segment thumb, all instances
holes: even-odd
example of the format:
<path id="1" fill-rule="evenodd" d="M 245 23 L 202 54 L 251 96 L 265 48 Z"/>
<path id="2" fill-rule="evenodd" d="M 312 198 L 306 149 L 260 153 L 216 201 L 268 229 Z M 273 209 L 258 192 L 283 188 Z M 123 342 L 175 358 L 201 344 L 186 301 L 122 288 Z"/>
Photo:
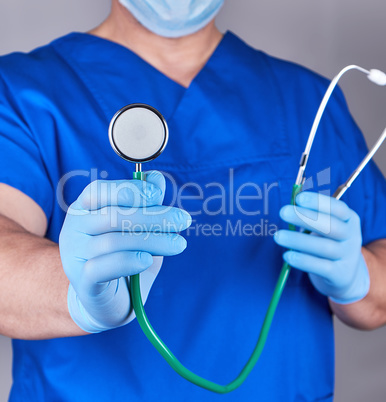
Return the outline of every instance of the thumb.
<path id="1" fill-rule="evenodd" d="M 166 183 L 164 175 L 161 172 L 154 170 L 150 171 L 145 172 L 145 179 L 147 183 L 151 183 L 152 184 L 161 190 L 161 194 L 156 194 L 158 195 L 154 197 L 153 202 L 157 205 L 161 205 L 163 202 L 165 194 L 166 187 Z"/>

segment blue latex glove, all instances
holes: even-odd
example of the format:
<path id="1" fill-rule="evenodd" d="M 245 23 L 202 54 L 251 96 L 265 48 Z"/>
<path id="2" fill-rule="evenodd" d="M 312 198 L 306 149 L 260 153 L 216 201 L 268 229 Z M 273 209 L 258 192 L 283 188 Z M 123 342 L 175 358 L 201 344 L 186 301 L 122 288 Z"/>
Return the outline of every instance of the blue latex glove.
<path id="1" fill-rule="evenodd" d="M 177 233 L 187 228 L 191 223 L 191 218 L 188 213 L 180 209 L 161 205 L 165 194 L 165 179 L 161 173 L 152 170 L 146 177 L 147 181 L 133 180 L 109 181 L 96 181 L 87 186 L 76 201 L 69 208 L 59 237 L 59 245 L 63 268 L 70 282 L 68 297 L 68 305 L 71 316 L 77 325 L 86 332 L 95 333 L 127 324 L 135 317 L 131 304 L 129 292 L 129 276 L 141 272 L 141 291 L 144 302 L 162 264 L 162 256 L 169 256 L 181 253 L 186 247 L 186 240 Z"/>
<path id="2" fill-rule="evenodd" d="M 346 304 L 358 301 L 367 295 L 370 284 L 369 273 L 361 251 L 362 240 L 359 216 L 343 202 L 327 196 L 311 192 L 301 192 L 296 198 L 296 207 L 289 205 L 284 206 L 280 211 L 281 218 L 285 221 L 313 232 L 309 234 L 287 230 L 279 230 L 274 237 L 276 243 L 291 250 L 285 252 L 283 257 L 289 265 L 308 273 L 311 281 L 317 290 L 337 303 Z"/>

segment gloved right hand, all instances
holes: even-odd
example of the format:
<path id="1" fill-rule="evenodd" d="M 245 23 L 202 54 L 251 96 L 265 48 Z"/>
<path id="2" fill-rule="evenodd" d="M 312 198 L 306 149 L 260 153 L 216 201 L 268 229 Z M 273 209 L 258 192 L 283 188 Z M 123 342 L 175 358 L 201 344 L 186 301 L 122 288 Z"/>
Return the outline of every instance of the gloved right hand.
<path id="1" fill-rule="evenodd" d="M 147 174 L 147 180 L 95 181 L 86 187 L 75 202 L 69 208 L 60 234 L 59 247 L 63 268 L 70 282 L 68 294 L 68 305 L 71 316 L 76 324 L 86 332 L 95 333 L 125 325 L 135 317 L 131 304 L 129 290 L 129 276 L 141 273 L 141 292 L 144 302 L 160 269 L 163 256 L 179 255 L 186 247 L 186 240 L 177 233 L 190 226 L 192 220 L 188 212 L 172 207 L 162 206 L 165 190 L 165 180 L 161 172 L 153 171 Z"/>

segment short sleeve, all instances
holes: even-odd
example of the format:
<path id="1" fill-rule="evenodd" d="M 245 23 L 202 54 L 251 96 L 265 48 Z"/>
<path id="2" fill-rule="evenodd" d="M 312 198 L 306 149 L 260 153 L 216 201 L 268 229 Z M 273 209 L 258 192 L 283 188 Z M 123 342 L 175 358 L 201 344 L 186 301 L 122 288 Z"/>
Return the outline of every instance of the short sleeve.
<path id="1" fill-rule="evenodd" d="M 375 163 L 372 160 L 364 169 L 342 198 L 349 206 L 357 212 L 361 219 L 363 243 L 365 245 L 376 240 L 386 238 L 386 180 L 382 173 Z M 338 142 L 340 150 L 340 161 L 342 168 L 342 183 L 346 180 L 367 154 L 368 150 L 365 140 L 361 132 L 350 113 L 343 95 L 339 88 L 336 97 L 340 111 L 340 116 L 337 120 L 337 124 L 340 128 L 338 135 Z M 386 152 L 386 143 L 378 152 Z M 369 144 L 370 149 L 374 144 Z"/>
<path id="2" fill-rule="evenodd" d="M 49 221 L 52 211 L 54 192 L 47 173 L 40 151 L 23 114 L 18 106 L 17 98 L 17 94 L 12 93 L 10 85 L 5 83 L 4 79 L 0 76 L 0 181 L 21 191 L 35 201 L 43 210 Z"/>

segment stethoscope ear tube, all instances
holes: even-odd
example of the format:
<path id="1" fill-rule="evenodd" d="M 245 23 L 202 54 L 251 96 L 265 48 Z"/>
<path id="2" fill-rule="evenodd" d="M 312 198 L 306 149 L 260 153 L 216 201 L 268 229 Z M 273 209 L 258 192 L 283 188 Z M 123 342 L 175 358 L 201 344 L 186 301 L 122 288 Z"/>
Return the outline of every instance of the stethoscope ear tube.
<path id="1" fill-rule="evenodd" d="M 370 161 L 386 139 L 386 127 L 383 132 L 376 142 L 372 148 L 354 171 L 349 177 L 346 182 L 340 185 L 333 195 L 333 198 L 340 199 L 347 190 L 352 184 L 359 175 Z"/>
<path id="2" fill-rule="evenodd" d="M 305 149 L 300 159 L 299 168 L 295 183 L 300 186 L 304 181 L 304 175 L 309 156 L 315 137 L 318 128 L 322 117 L 329 100 L 341 77 L 350 70 L 357 70 L 367 75 L 368 79 L 377 85 L 382 86 L 386 85 L 386 74 L 379 70 L 374 69 L 368 70 L 356 65 L 349 65 L 342 69 L 333 79 L 329 85 L 324 95 L 314 119 L 310 133 L 308 137 Z"/>

